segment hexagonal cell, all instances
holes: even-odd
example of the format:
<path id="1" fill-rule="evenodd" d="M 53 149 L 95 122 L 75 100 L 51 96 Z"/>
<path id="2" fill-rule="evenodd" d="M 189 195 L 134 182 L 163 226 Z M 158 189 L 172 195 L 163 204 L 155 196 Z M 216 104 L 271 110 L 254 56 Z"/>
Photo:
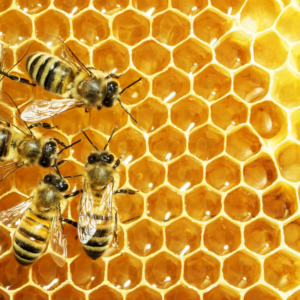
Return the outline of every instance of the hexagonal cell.
<path id="1" fill-rule="evenodd" d="M 2 12 L 6 10 L 11 6 L 12 2 L 12 0 L 4 0 L 0 5 L 0 12 Z"/>
<path id="2" fill-rule="evenodd" d="M 196 223 L 191 222 L 188 218 L 180 218 L 182 219 L 176 220 L 166 227 L 165 231 L 166 235 L 166 244 L 167 248 L 175 254 L 181 256 L 185 256 L 185 255 L 194 251 L 200 247 L 201 240 L 201 236 L 202 228 Z"/>
<path id="3" fill-rule="evenodd" d="M 228 71 L 217 65 L 210 65 L 196 75 L 194 79 L 194 90 L 198 95 L 202 97 L 206 100 L 211 101 L 217 100 L 218 98 L 222 97 L 230 91 L 231 87 L 231 75 Z"/>
<path id="4" fill-rule="evenodd" d="M 11 241 L 10 232 L 4 228 L 5 227 L 0 226 L 0 255 L 1 255 L 7 251 L 11 246 Z"/>
<path id="5" fill-rule="evenodd" d="M 116 207 L 118 211 L 118 218 L 119 222 L 123 223 L 127 223 L 129 219 L 130 220 L 133 219 L 135 220 L 143 215 L 144 207 L 144 200 L 141 194 L 137 193 L 133 195 L 131 194 L 122 194 L 116 195 L 114 200 L 115 202 Z"/>
<path id="6" fill-rule="evenodd" d="M 173 59 L 176 66 L 184 71 L 189 74 L 193 74 L 196 73 L 212 60 L 212 53 L 210 48 L 206 45 L 201 43 L 195 39 L 189 39 L 184 42 L 174 49 L 173 54 Z"/>
<path id="7" fill-rule="evenodd" d="M 128 105 L 137 104 L 147 96 L 149 92 L 150 86 L 149 80 L 145 77 L 142 78 L 142 79 L 128 89 L 122 95 L 122 103 L 124 103 Z M 127 71 L 118 79 L 121 87 L 124 88 L 130 85 L 135 81 L 141 77 L 141 74 L 137 72 L 137 71 L 133 69 L 130 69 Z M 136 124 L 135 122 L 132 123 Z"/>
<path id="8" fill-rule="evenodd" d="M 94 0 L 93 3 L 94 7 L 102 13 L 104 14 L 111 15 L 112 15 L 120 11 L 121 11 L 128 6 L 129 2 L 129 0 L 116 0 L 112 1 L 108 0 Z"/>
<path id="9" fill-rule="evenodd" d="M 229 15 L 234 15 L 239 12 L 239 11 L 245 2 L 245 0 L 238 0 L 234 1 L 230 0 L 211 0 L 211 4 L 218 9 L 224 13 L 228 14 Z"/>
<path id="10" fill-rule="evenodd" d="M 183 2 L 182 2 L 179 0 L 172 0 L 171 3 L 173 8 L 177 9 L 181 12 L 189 16 L 190 17 L 197 14 L 202 10 L 208 5 L 208 1 L 206 0 L 191 0 Z"/>
<path id="11" fill-rule="evenodd" d="M 226 255 L 234 251 L 240 246 L 241 242 L 241 235 L 240 228 L 236 225 L 232 223 L 224 217 L 220 217 L 207 225 L 206 225 L 204 233 L 204 242 L 205 246 L 208 250 L 213 252 L 218 255 L 223 256 L 221 255 Z"/>
<path id="12" fill-rule="evenodd" d="M 231 29 L 233 24 L 232 20 L 221 15 L 213 10 L 208 9 L 195 18 L 193 25 L 194 33 L 197 37 L 204 41 L 208 43 L 214 44 L 218 39 Z"/>
<path id="13" fill-rule="evenodd" d="M 201 100 L 191 95 L 190 95 L 174 104 L 171 108 L 171 119 L 172 123 L 184 131 L 189 131 L 198 126 L 204 124 L 208 120 L 209 110 L 207 104 Z"/>
<path id="14" fill-rule="evenodd" d="M 46 11 L 46 12 L 42 14 L 37 16 L 34 21 L 36 30 L 36 36 L 41 42 L 47 43 L 49 38 L 49 33 L 50 31 L 52 36 L 59 37 L 63 40 L 65 40 L 69 37 L 70 33 L 70 22 L 66 16 L 62 13 L 56 10 L 51 9 Z"/>
<path id="15" fill-rule="evenodd" d="M 240 300 L 240 294 L 236 291 L 226 286 L 218 285 L 211 290 L 205 293 L 204 292 L 203 300 L 216 300 L 220 299 L 233 300 Z"/>
<path id="16" fill-rule="evenodd" d="M 48 300 L 48 295 L 39 289 L 30 285 L 23 288 L 16 293 L 14 294 L 13 299 L 16 300 L 31 299 Z"/>
<path id="17" fill-rule="evenodd" d="M 154 193 L 148 196 L 147 201 L 147 215 L 157 221 L 166 222 L 170 220 L 179 216 L 182 212 L 182 196 L 173 190 L 168 187 L 163 187 Z"/>
<path id="18" fill-rule="evenodd" d="M 247 188 L 243 187 L 239 187 L 226 195 L 224 202 L 224 209 L 227 215 L 235 221 L 246 222 L 254 218 L 259 214 L 260 210 L 260 200 L 257 194 L 251 190 Z"/>
<path id="19" fill-rule="evenodd" d="M 123 154 L 122 159 L 126 164 L 134 161 L 144 155 L 146 151 L 146 142 L 143 134 L 138 131 L 130 127 L 123 130 L 118 131 L 114 136 L 109 145 L 109 150 L 114 153 L 119 158 Z"/>
<path id="20" fill-rule="evenodd" d="M 255 0 L 249 0 L 243 8 L 241 12 L 241 25 L 245 30 L 253 32 L 258 32 L 263 31 L 271 27 L 274 23 L 279 15 L 281 11 L 280 6 L 276 0 L 267 0 L 263 1 Z"/>
<path id="21" fill-rule="evenodd" d="M 4 12 L 1 16 L 0 24 L 1 36 L 1 40 L 5 43 L 9 44 L 13 41 L 14 44 L 20 44 L 24 40 L 19 40 L 19 37 L 31 37 L 32 33 L 32 22 L 30 18 L 21 12 L 16 10 L 10 10 L 6 12 Z"/>
<path id="22" fill-rule="evenodd" d="M 234 76 L 234 92 L 245 101 L 249 103 L 255 102 L 260 100 L 264 98 L 267 94 L 269 90 L 270 80 L 270 76 L 267 72 L 256 66 L 250 65 Z"/>
<path id="23" fill-rule="evenodd" d="M 10 298 L 9 294 L 8 294 L 4 291 L 0 289 L 0 299 L 5 300 L 10 300 Z"/>
<path id="24" fill-rule="evenodd" d="M 292 43 L 294 42 L 298 42 L 300 40 L 300 36 L 299 31 L 295 29 L 300 26 L 300 10 L 293 6 L 290 6 L 285 9 L 279 18 L 276 25 L 276 28 L 281 35 L 288 41 Z"/>
<path id="25" fill-rule="evenodd" d="M 173 159 L 183 154 L 186 148 L 186 139 L 184 135 L 180 132 L 170 126 L 167 126 L 162 129 L 153 135 L 149 139 L 149 149 L 152 154 L 158 159 L 162 161 L 168 161 Z"/>
<path id="26" fill-rule="evenodd" d="M 273 187 L 269 190 L 263 194 L 262 200 L 263 202 L 263 210 L 265 214 L 274 219 L 283 221 L 291 216 L 297 212 L 298 208 L 298 202 L 295 187 L 291 186 L 284 182 L 279 182 Z"/>
<path id="27" fill-rule="evenodd" d="M 162 14 L 161 14 L 155 18 L 152 24 L 152 36 L 157 40 L 162 43 L 170 46 L 174 46 L 182 41 L 187 38 L 190 33 L 190 24 L 189 20 L 176 13 L 172 11 L 168 11 Z"/>
<path id="28" fill-rule="evenodd" d="M 66 285 L 65 285 L 60 289 L 54 292 L 52 295 L 51 299 L 55 300 L 68 299 L 84 300 L 86 299 L 84 294 L 82 291 L 75 289 L 72 285 L 68 284 Z"/>
<path id="29" fill-rule="evenodd" d="M 284 226 L 284 231 L 285 243 L 292 249 L 298 252 L 300 252 L 299 234 L 300 234 L 300 219 L 298 218 L 296 219 Z"/>
<path id="30" fill-rule="evenodd" d="M 300 179 L 299 169 L 300 167 L 300 158 L 299 153 L 300 145 L 299 145 L 294 142 L 288 141 L 283 144 L 276 150 L 275 155 L 279 168 L 280 173 L 283 177 L 289 181 L 294 182 L 298 182 Z"/>
<path id="31" fill-rule="evenodd" d="M 67 257 L 70 258 L 71 258 L 83 252 L 85 252 L 84 251 L 81 244 L 79 239 L 75 237 L 77 237 L 77 229 L 71 225 L 67 224 L 64 224 L 64 231 L 67 241 Z"/>
<path id="32" fill-rule="evenodd" d="M 291 46 L 290 45 L 291 53 L 291 54 L 289 58 L 289 61 L 292 67 L 298 72 L 300 72 L 300 66 L 299 62 L 300 56 L 300 45 L 298 42 L 298 44 Z M 288 45 L 287 48 L 288 50 Z"/>
<path id="33" fill-rule="evenodd" d="M 182 285 L 179 285 L 169 291 L 165 294 L 165 300 L 185 299 L 194 300 L 200 300 L 200 297 L 198 293 L 192 289 L 191 289 L 186 286 Z"/>
<path id="34" fill-rule="evenodd" d="M 229 130 L 234 127 L 240 124 L 247 122 L 248 114 L 248 110 L 246 105 L 233 96 L 230 95 L 218 101 L 211 106 L 211 114 L 212 122 L 219 127 L 224 130 Z"/>
<path id="35" fill-rule="evenodd" d="M 126 70 L 129 65 L 129 54 L 127 48 L 121 44 L 112 40 L 110 40 L 105 42 L 98 47 L 93 50 L 93 64 L 96 69 L 104 71 L 108 73 L 121 73 Z"/>
<path id="36" fill-rule="evenodd" d="M 72 20 L 74 36 L 76 39 L 88 46 L 92 46 L 108 38 L 110 34 L 110 29 L 108 25 L 108 20 L 100 14 L 93 10 L 86 10 Z M 74 7 L 72 4 L 72 8 Z"/>
<path id="37" fill-rule="evenodd" d="M 53 4 L 54 4 L 55 7 L 63 11 L 72 16 L 75 15 L 84 9 L 88 7 L 89 3 L 89 0 L 74 0 L 71 2 L 66 0 L 60 1 L 62 0 L 54 0 Z"/>
<path id="38" fill-rule="evenodd" d="M 88 255 L 84 253 L 74 259 L 70 266 L 70 271 L 72 275 L 72 280 L 74 284 L 82 289 L 88 290 L 94 288 L 102 283 L 104 279 L 105 264 L 101 259 L 96 260 L 92 260 L 87 256 Z"/>
<path id="39" fill-rule="evenodd" d="M 164 167 L 160 164 L 154 161 L 150 157 L 145 157 L 135 163 L 129 168 L 128 173 L 129 177 L 129 181 L 132 186 L 137 189 L 141 189 L 143 192 L 147 193 L 151 191 L 163 183 L 165 178 L 165 171 Z"/>
<path id="40" fill-rule="evenodd" d="M 115 106 L 108 108 L 103 107 L 100 111 L 98 110 L 91 110 L 90 115 L 90 119 L 91 125 L 94 129 L 99 131 L 109 136 L 112 132 L 113 130 L 117 125 L 118 129 L 120 129 L 124 127 L 127 123 L 128 119 L 128 115 L 120 105 L 115 105 Z M 101 122 L 98 121 L 101 120 Z M 77 129 L 79 128 L 78 126 Z"/>
<path id="41" fill-rule="evenodd" d="M 116 16 L 113 21 L 112 27 L 113 31 L 113 35 L 120 41 L 129 45 L 132 46 L 138 43 L 142 40 L 148 37 L 150 32 L 150 23 L 148 19 L 143 17 L 142 15 L 135 12 L 136 11 L 128 10 Z"/>
<path id="42" fill-rule="evenodd" d="M 156 289 L 166 289 L 173 285 L 177 283 L 180 278 L 181 268 L 181 264 L 180 260 L 166 252 L 160 252 L 160 253 L 148 259 L 146 263 L 145 270 L 145 278 L 149 284 Z"/>
<path id="43" fill-rule="evenodd" d="M 187 258 L 184 263 L 184 278 L 187 283 L 192 285 L 198 289 L 205 289 L 213 284 L 217 282 L 220 276 L 220 263 L 217 259 L 210 255 L 202 251 L 200 251 Z"/>
<path id="44" fill-rule="evenodd" d="M 289 291 L 299 286 L 300 282 L 300 262 L 299 257 L 289 251 L 281 250 L 266 258 L 264 265 L 264 278 L 267 283 L 271 285 L 276 289 L 278 289 L 283 292 Z"/>
<path id="45" fill-rule="evenodd" d="M 278 247 L 279 247 L 281 240 L 281 231 L 279 227 L 276 223 L 270 222 L 268 219 L 260 218 L 251 223 L 246 226 L 244 230 L 245 244 L 249 250 L 261 255 L 265 255 L 269 253 Z"/>
<path id="46" fill-rule="evenodd" d="M 225 156 L 223 156 L 216 159 L 208 164 L 206 170 L 206 179 L 207 183 L 218 190 L 223 192 L 228 190 L 240 183 L 241 177 L 240 166 L 233 162 L 232 160 Z"/>
<path id="47" fill-rule="evenodd" d="M 142 262 L 133 256 L 125 252 L 122 256 L 119 256 L 109 261 L 108 265 L 107 276 L 108 281 L 115 287 L 119 289 L 125 289 L 125 290 L 134 288 L 136 286 L 141 282 L 142 278 L 142 272 L 143 266 Z"/>
<path id="48" fill-rule="evenodd" d="M 133 0 L 132 3 L 133 7 L 143 12 L 149 17 L 158 13 L 168 8 L 168 1 L 166 0 L 160 0 L 162 1 L 156 0 L 151 0 L 147 1 L 139 0 Z"/>
<path id="49" fill-rule="evenodd" d="M 59 267 L 52 258 L 51 254 L 45 254 L 32 265 L 32 279 L 34 283 L 41 287 L 45 290 L 50 291 L 55 289 L 68 279 L 68 274 L 67 276 L 68 267 L 65 263 L 63 267 Z"/>
<path id="50" fill-rule="evenodd" d="M 272 98 L 282 105 L 287 108 L 292 109 L 300 105 L 300 75 L 295 72 L 286 66 L 285 68 L 279 70 L 274 73 L 273 78 L 273 82 L 272 86 L 271 91 Z"/>
<path id="51" fill-rule="evenodd" d="M 132 61 L 134 65 L 138 70 L 147 75 L 152 75 L 163 70 L 169 64 L 171 57 L 169 50 L 154 41 L 150 40 L 143 43 L 132 50 Z"/>
<path id="52" fill-rule="evenodd" d="M 284 140 L 288 132 L 288 128 L 287 117 L 286 112 L 272 101 L 265 101 L 256 104 L 251 107 L 250 122 L 255 131 L 263 138 L 273 141 L 275 145 Z"/>
<path id="53" fill-rule="evenodd" d="M 281 300 L 282 298 L 276 293 L 274 291 L 263 285 L 258 285 L 248 290 L 246 294 L 244 296 L 244 300 L 254 300 L 252 299 L 261 300 Z"/>
<path id="54" fill-rule="evenodd" d="M 256 154 L 261 150 L 262 144 L 260 140 L 256 134 L 246 126 L 243 126 L 232 132 L 227 136 L 226 145 L 226 152 L 231 156 L 237 159 L 237 160 L 244 161 Z"/>
<path id="55" fill-rule="evenodd" d="M 215 192 L 209 188 L 205 186 L 201 186 L 194 189 L 191 193 L 186 194 L 185 199 L 185 208 L 188 214 L 194 219 L 201 221 L 207 221 L 213 218 L 219 214 L 222 206 L 221 201 L 221 195 Z"/>
<path id="56" fill-rule="evenodd" d="M 128 240 L 128 248 L 134 253 L 140 256 L 147 256 L 156 252 L 162 248 L 163 242 L 163 233 L 161 228 L 156 224 L 148 220 L 143 220 L 138 222 L 131 227 L 127 230 Z"/>
<path id="57" fill-rule="evenodd" d="M 8 290 L 13 290 L 17 289 L 25 284 L 29 281 L 29 267 L 27 266 L 25 267 L 20 265 L 16 260 L 13 253 L 3 256 L 0 260 L 0 268 L 2 271 L 0 274 L 0 286 Z"/>
<path id="58" fill-rule="evenodd" d="M 238 251 L 224 261 L 223 267 L 223 271 L 224 279 L 230 284 L 236 287 L 241 288 L 246 288 L 254 284 L 260 279 L 261 275 L 261 267 L 260 262 L 255 259 L 247 253 L 242 251 Z"/>
<path id="59" fill-rule="evenodd" d="M 192 132 L 189 138 L 189 149 L 192 154 L 204 161 L 209 160 L 222 153 L 224 149 L 224 137 L 222 133 L 216 128 L 212 125 L 208 124 Z"/>
<path id="60" fill-rule="evenodd" d="M 254 51 L 254 60 L 259 64 L 271 70 L 278 68 L 283 65 L 287 58 L 288 54 L 288 44 L 281 39 L 275 31 L 269 31 L 259 36 L 255 39 L 253 47 Z"/>
<path id="61" fill-rule="evenodd" d="M 112 288 L 105 285 L 102 285 L 102 286 L 92 292 L 89 296 L 89 300 L 123 300 L 123 298 L 121 294 L 119 292 Z"/>
<path id="62" fill-rule="evenodd" d="M 146 286 L 141 286 L 139 287 L 133 291 L 127 294 L 126 299 L 127 300 L 162 300 L 162 295 L 161 295 L 156 291 Z"/>
<path id="63" fill-rule="evenodd" d="M 299 290 L 297 291 L 291 295 L 291 296 L 286 299 L 288 300 L 298 300 L 300 296 L 300 291 Z"/>
<path id="64" fill-rule="evenodd" d="M 253 160 L 245 165 L 243 170 L 244 178 L 245 183 L 254 188 L 259 190 L 264 189 L 271 185 L 276 180 L 278 176 L 276 167 L 271 157 L 267 153 L 262 153 L 259 157 Z"/>
<path id="65" fill-rule="evenodd" d="M 190 82 L 189 78 L 177 70 L 173 68 L 169 68 L 168 70 L 154 78 L 153 81 L 153 95 L 159 98 L 166 103 L 171 103 L 186 95 L 190 89 Z"/>
<path id="66" fill-rule="evenodd" d="M 251 58 L 250 48 L 252 40 L 250 35 L 246 34 L 243 32 L 235 31 L 237 32 L 232 32 L 226 35 L 219 44 L 215 47 L 216 58 L 221 64 L 230 69 L 236 69 L 250 62 Z"/>
<path id="67" fill-rule="evenodd" d="M 181 157 L 176 161 L 168 166 L 168 182 L 175 187 L 183 191 L 187 190 L 191 188 L 196 185 L 201 183 L 203 179 L 203 168 L 201 163 L 197 160 L 190 156 L 185 155 Z"/>

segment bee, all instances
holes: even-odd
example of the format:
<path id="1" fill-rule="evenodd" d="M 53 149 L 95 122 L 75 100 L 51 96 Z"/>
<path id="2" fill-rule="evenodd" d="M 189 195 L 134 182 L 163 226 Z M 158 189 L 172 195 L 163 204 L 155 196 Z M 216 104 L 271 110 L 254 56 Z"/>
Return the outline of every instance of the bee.
<path id="1" fill-rule="evenodd" d="M 127 189 L 119 189 L 120 180 L 120 176 L 117 169 L 121 162 L 121 157 L 116 159 L 112 153 L 106 150 L 113 135 L 116 129 L 115 127 L 104 149 L 100 150 L 94 145 L 85 132 L 81 130 L 96 151 L 91 152 L 87 159 L 87 163 L 83 175 L 83 192 L 79 205 L 79 214 L 78 223 L 70 220 L 69 224 L 77 227 L 78 232 L 78 236 L 86 253 L 94 260 L 100 257 L 109 246 L 113 239 L 116 247 L 118 250 L 118 219 L 117 210 L 113 204 L 113 196 L 119 193 L 130 194 L 134 194 L 139 191 Z"/>
<path id="2" fill-rule="evenodd" d="M 40 87 L 54 94 L 59 95 L 66 99 L 49 101 L 43 100 L 36 100 L 28 105 L 22 114 L 22 119 L 29 122 L 37 122 L 57 115 L 65 111 L 78 107 L 85 107 L 87 111 L 93 108 L 100 110 L 103 106 L 107 107 L 111 107 L 119 103 L 129 116 L 136 122 L 134 118 L 121 103 L 120 96 L 125 90 L 142 79 L 140 78 L 122 90 L 117 79 L 123 75 L 109 74 L 91 67 L 86 67 L 63 41 L 58 38 L 53 38 L 55 43 L 51 43 L 52 37 L 48 45 L 59 43 L 59 48 L 62 53 L 62 58 L 45 53 L 39 52 L 31 54 L 26 58 L 26 68 L 29 75 Z"/>
<path id="3" fill-rule="evenodd" d="M 80 140 L 68 146 L 58 139 L 56 138 L 45 138 L 39 134 L 33 134 L 31 128 L 40 127 L 47 129 L 53 128 L 50 124 L 41 122 L 29 125 L 21 119 L 18 107 L 11 97 L 6 92 L 0 92 L 0 103 L 7 104 L 8 106 L 16 108 L 16 113 L 15 120 L 13 119 L 13 115 L 8 114 L 2 108 L 0 111 L 0 159 L 4 164 L 0 164 L 0 182 L 18 169 L 24 166 L 30 166 L 30 167 L 39 165 L 45 168 L 56 165 L 56 162 L 60 153 L 79 142 Z M 63 149 L 59 151 L 58 144 L 64 147 Z"/>
<path id="4" fill-rule="evenodd" d="M 68 190 L 69 186 L 66 178 L 75 176 L 62 177 L 58 174 L 50 173 L 45 176 L 42 182 L 34 189 L 30 198 L 16 206 L 4 211 L 0 212 L 0 221 L 5 225 L 9 227 L 18 225 L 13 238 L 13 250 L 16 260 L 22 265 L 27 265 L 31 264 L 40 257 L 46 248 L 48 242 L 50 239 L 50 244 L 53 251 L 51 254 L 55 262 L 62 267 L 67 256 L 67 245 L 62 224 L 62 220 L 61 215 L 65 209 L 69 198 L 78 195 L 79 190 L 67 195 L 63 194 Z"/>

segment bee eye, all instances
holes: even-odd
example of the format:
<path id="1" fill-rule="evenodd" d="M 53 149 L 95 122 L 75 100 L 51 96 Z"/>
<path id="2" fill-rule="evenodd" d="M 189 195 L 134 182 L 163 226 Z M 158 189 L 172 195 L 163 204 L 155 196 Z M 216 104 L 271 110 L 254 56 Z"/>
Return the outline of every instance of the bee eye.
<path id="1" fill-rule="evenodd" d="M 106 154 L 101 156 L 101 161 L 108 163 L 112 163 L 114 160 L 114 156 L 110 154 L 108 155 Z"/>
<path id="2" fill-rule="evenodd" d="M 102 101 L 102 105 L 106 107 L 112 107 L 113 105 L 113 99 L 108 97 L 108 96 Z"/>
<path id="3" fill-rule="evenodd" d="M 92 155 L 88 157 L 88 163 L 91 164 L 92 164 L 96 162 L 95 156 L 92 156 Z"/>
<path id="4" fill-rule="evenodd" d="M 43 167 L 48 168 L 46 167 L 50 167 L 51 163 L 51 161 L 48 157 L 44 156 L 44 158 L 43 156 L 41 160 L 40 158 L 39 164 Z"/>
<path id="5" fill-rule="evenodd" d="M 60 181 L 58 187 L 59 191 L 63 191 L 62 192 L 67 190 L 69 186 L 68 185 L 68 184 L 63 181 Z"/>
<path id="6" fill-rule="evenodd" d="M 48 174 L 44 177 L 44 183 L 50 183 L 51 181 L 51 176 L 52 175 Z"/>

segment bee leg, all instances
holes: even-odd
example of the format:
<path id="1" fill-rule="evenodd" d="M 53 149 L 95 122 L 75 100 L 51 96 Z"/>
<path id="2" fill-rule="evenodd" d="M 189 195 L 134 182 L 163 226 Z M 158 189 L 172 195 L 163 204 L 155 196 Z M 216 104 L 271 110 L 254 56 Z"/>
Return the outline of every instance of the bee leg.
<path id="1" fill-rule="evenodd" d="M 8 127 L 12 127 L 11 126 L 9 122 L 6 122 L 2 120 L 0 120 L 0 123 L 2 123 L 8 126 Z"/>
<path id="2" fill-rule="evenodd" d="M 118 189 L 120 190 L 116 190 L 115 189 L 114 194 L 120 193 L 127 194 L 134 194 L 140 191 L 140 190 L 123 189 Z"/>
<path id="3" fill-rule="evenodd" d="M 50 124 L 42 122 L 38 123 L 34 123 L 28 126 L 29 129 L 31 129 L 35 127 L 41 127 L 46 129 L 50 129 L 57 128 L 57 126 L 51 126 Z"/>
<path id="4" fill-rule="evenodd" d="M 0 74 L 1 74 L 16 82 L 18 82 L 29 85 L 33 86 L 37 86 L 36 85 L 35 83 L 32 83 L 28 80 L 24 78 L 18 77 L 20 76 L 12 75 L 11 74 L 1 71 L 0 70 Z"/>
<path id="5" fill-rule="evenodd" d="M 77 222 L 74 221 L 69 219 L 63 218 L 61 218 L 61 221 L 73 226 L 74 226 L 76 229 L 78 225 Z"/>
<path id="6" fill-rule="evenodd" d="M 122 251 L 119 249 L 118 238 L 118 216 L 117 209 L 114 207 L 113 206 L 114 212 L 114 242 L 115 246 L 118 251 Z"/>
<path id="7" fill-rule="evenodd" d="M 55 141 L 60 145 L 66 148 L 67 147 L 69 146 L 67 145 L 58 139 L 56 138 L 51 138 L 48 140 L 54 140 Z"/>
<path id="8" fill-rule="evenodd" d="M 105 77 L 105 79 L 114 78 L 118 79 L 119 78 L 124 75 L 122 74 L 119 75 L 115 74 L 112 73 L 108 75 Z"/>
<path id="9" fill-rule="evenodd" d="M 65 162 L 69 162 L 71 160 L 63 159 L 59 161 L 59 163 L 58 161 L 56 165 L 59 166 Z"/>
<path id="10" fill-rule="evenodd" d="M 77 196 L 78 194 L 83 192 L 83 190 L 78 190 L 70 194 L 64 196 L 65 199 L 67 199 L 71 197 Z"/>

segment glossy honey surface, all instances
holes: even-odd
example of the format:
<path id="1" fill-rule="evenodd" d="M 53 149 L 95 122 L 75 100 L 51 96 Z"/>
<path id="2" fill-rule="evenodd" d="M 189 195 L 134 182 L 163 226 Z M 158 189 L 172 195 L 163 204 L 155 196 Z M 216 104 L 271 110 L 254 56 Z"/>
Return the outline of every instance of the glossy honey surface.
<path id="1" fill-rule="evenodd" d="M 82 142 L 63 155 L 71 161 L 61 165 L 61 174 L 66 175 L 81 174 L 88 154 L 93 149 L 79 130 L 84 128 L 97 147 L 103 148 L 113 128 L 119 126 L 109 148 L 117 157 L 126 151 L 120 171 L 122 186 L 143 191 L 134 195 L 121 195 L 115 198 L 119 216 L 119 243 L 122 254 L 112 247 L 101 260 L 93 261 L 84 252 L 76 236 L 76 229 L 69 225 L 64 225 L 68 246 L 67 264 L 60 268 L 53 261 L 48 251 L 30 267 L 22 267 L 16 262 L 11 251 L 11 237 L 14 229 L 0 225 L 0 299 L 109 300 L 300 300 L 300 233 L 299 202 L 300 154 L 300 0 L 0 0 L 0 38 L 5 42 L 26 36 L 31 38 L 30 53 L 37 51 L 50 52 L 45 43 L 45 33 L 62 37 L 85 64 L 107 72 L 123 73 L 120 82 L 122 89 L 140 77 L 141 81 L 124 92 L 121 99 L 139 123 L 134 123 L 119 105 L 88 113 L 78 108 L 49 120 L 59 128 L 50 132 L 40 131 L 48 136 L 54 135 L 69 144 L 81 138 Z M 37 168 L 29 169 L 23 168 L 0 184 L 0 210 L 4 210 L 25 200 L 48 170 Z M 1 88 L 10 94 L 23 109 L 29 100 L 58 98 L 38 87 L 33 88 L 4 79 Z M 71 198 L 64 217 L 78 219 L 77 207 L 80 197 Z M 6 63 L 11 65 L 24 45 L 20 41 L 19 46 L 8 52 Z M 69 179 L 72 191 L 81 187 L 81 178 Z M 27 78 L 24 61 L 13 72 Z"/>

